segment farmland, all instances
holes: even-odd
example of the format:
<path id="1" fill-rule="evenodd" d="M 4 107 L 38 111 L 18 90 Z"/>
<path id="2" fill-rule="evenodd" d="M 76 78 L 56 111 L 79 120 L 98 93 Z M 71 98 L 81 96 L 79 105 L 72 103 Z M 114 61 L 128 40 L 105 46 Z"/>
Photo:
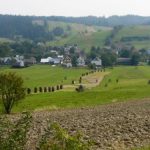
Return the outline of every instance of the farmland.
<path id="1" fill-rule="evenodd" d="M 81 93 L 77 93 L 75 90 L 67 91 L 69 90 L 58 91 L 53 93 L 49 93 L 35 94 L 27 96 L 26 99 L 20 102 L 14 107 L 13 111 L 16 112 L 27 110 L 49 109 L 70 108 L 99 105 L 109 103 L 123 101 L 133 99 L 150 97 L 150 86 L 148 82 L 150 78 L 150 66 L 127 67 L 123 67 L 115 67 L 112 69 L 108 69 L 105 71 L 109 74 L 104 77 L 104 78 L 101 84 L 91 89 L 88 89 Z M 63 84 L 71 84 L 72 79 L 78 79 L 82 73 L 88 70 L 86 69 L 65 69 L 63 73 L 62 68 L 52 68 L 48 66 L 32 66 L 34 67 L 24 69 L 19 70 L 15 70 L 18 74 L 22 75 L 25 80 L 25 85 L 29 87 L 40 86 L 52 85 L 56 85 L 60 83 L 64 78 L 64 76 L 67 76 L 67 80 Z M 10 71 L 8 68 L 4 70 Z M 49 83 L 46 83 L 48 79 Z M 52 76 L 49 74 L 53 74 Z"/>

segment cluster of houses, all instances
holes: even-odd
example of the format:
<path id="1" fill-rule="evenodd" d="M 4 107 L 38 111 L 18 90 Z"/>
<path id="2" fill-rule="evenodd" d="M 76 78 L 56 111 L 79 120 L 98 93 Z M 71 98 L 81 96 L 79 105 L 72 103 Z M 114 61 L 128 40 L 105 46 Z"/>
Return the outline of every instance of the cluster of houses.
<path id="1" fill-rule="evenodd" d="M 56 56 L 58 57 L 52 58 L 53 57 L 42 58 L 40 62 L 42 64 L 50 64 L 54 66 L 59 65 L 60 65 L 64 66 L 68 68 L 73 66 L 72 64 L 72 60 L 70 56 L 68 55 L 65 56 L 61 55 Z M 84 67 L 86 66 L 85 59 L 84 57 L 80 56 L 77 58 L 77 66 L 80 67 Z M 91 64 L 95 64 L 96 66 L 97 67 L 101 67 L 102 65 L 102 60 L 100 58 L 96 58 L 92 60 L 91 63 Z"/>
<path id="2" fill-rule="evenodd" d="M 24 58 L 24 56 L 17 55 L 14 57 L 6 57 L 0 58 L 0 65 L 11 65 L 13 67 L 20 68 L 29 66 L 37 63 L 36 59 L 33 57 L 31 57 L 27 59 Z"/>

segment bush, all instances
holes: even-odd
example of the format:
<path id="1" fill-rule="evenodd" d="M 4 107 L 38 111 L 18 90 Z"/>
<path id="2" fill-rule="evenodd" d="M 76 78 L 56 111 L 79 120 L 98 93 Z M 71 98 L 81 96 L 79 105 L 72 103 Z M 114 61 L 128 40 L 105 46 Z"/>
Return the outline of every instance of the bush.
<path id="1" fill-rule="evenodd" d="M 42 93 L 43 92 L 43 88 L 41 87 L 39 87 L 39 92 Z"/>
<path id="2" fill-rule="evenodd" d="M 56 91 L 55 90 L 54 86 L 53 88 L 52 86 L 52 92 Z"/>
<path id="3" fill-rule="evenodd" d="M 109 79 L 108 82 L 111 82 L 111 79 Z"/>
<path id="4" fill-rule="evenodd" d="M 80 77 L 79 82 L 81 85 L 82 81 L 82 77 Z"/>
<path id="5" fill-rule="evenodd" d="M 34 93 L 38 93 L 36 92 L 38 91 L 36 87 L 34 89 Z"/>
<path id="6" fill-rule="evenodd" d="M 108 87 L 108 84 L 106 82 L 105 87 Z"/>
<path id="7" fill-rule="evenodd" d="M 76 81 L 72 80 L 72 84 L 75 84 L 75 82 Z"/>
<path id="8" fill-rule="evenodd" d="M 63 129 L 57 124 L 56 123 L 49 126 L 49 127 L 46 131 L 46 132 L 42 137 L 39 144 L 39 150 L 90 150 L 92 145 L 92 143 L 89 139 L 86 143 L 83 139 L 83 136 L 80 134 L 79 133 L 75 135 L 70 135 Z M 50 135 L 52 135 L 51 137 L 50 139 Z"/>
<path id="9" fill-rule="evenodd" d="M 58 84 L 56 88 L 58 91 L 60 89 Z"/>
<path id="10" fill-rule="evenodd" d="M 2 150 L 24 150 L 27 140 L 27 133 L 29 129 L 31 122 L 32 117 L 31 116 L 29 113 L 23 113 L 20 119 L 14 122 L 10 121 L 5 117 L 0 117 L 0 148 Z"/>
<path id="11" fill-rule="evenodd" d="M 83 85 L 79 85 L 78 89 L 77 87 L 76 90 L 78 92 L 83 92 L 85 89 Z"/>
<path id="12" fill-rule="evenodd" d="M 119 81 L 119 79 L 116 79 L 117 84 Z"/>
<path id="13" fill-rule="evenodd" d="M 44 91 L 46 94 L 47 90 L 47 87 L 44 87 Z"/>
<path id="14" fill-rule="evenodd" d="M 67 80 L 67 77 L 65 75 L 64 80 Z"/>
<path id="15" fill-rule="evenodd" d="M 60 85 L 60 89 L 63 89 L 63 85 Z"/>
<path id="16" fill-rule="evenodd" d="M 51 92 L 51 87 L 48 87 L 48 92 Z"/>
<path id="17" fill-rule="evenodd" d="M 31 89 L 29 88 L 27 88 L 27 94 L 31 94 Z"/>

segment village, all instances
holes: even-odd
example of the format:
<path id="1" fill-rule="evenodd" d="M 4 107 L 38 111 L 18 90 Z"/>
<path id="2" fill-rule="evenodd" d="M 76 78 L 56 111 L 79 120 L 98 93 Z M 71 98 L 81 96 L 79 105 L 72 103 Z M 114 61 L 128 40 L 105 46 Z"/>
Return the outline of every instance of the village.
<path id="1" fill-rule="evenodd" d="M 58 51 L 54 50 L 52 50 L 50 51 L 53 56 L 50 56 L 45 58 L 41 58 L 40 61 L 37 61 L 35 57 L 26 58 L 22 55 L 17 55 L 13 57 L 1 57 L 0 60 L 0 66 L 4 65 L 8 65 L 14 68 L 21 68 L 28 67 L 35 64 L 48 64 L 52 66 L 53 67 L 58 66 L 62 66 L 67 68 L 74 67 L 85 67 L 89 64 L 86 63 L 86 54 L 82 53 L 78 47 L 77 47 L 70 46 L 66 47 L 64 51 L 64 55 L 60 55 Z M 94 64 L 97 68 L 102 67 L 102 62 L 101 58 L 97 57 L 90 61 L 90 64 Z M 75 56 L 76 54 L 75 60 L 72 59 L 74 59 L 71 53 L 71 50 L 74 49 Z"/>

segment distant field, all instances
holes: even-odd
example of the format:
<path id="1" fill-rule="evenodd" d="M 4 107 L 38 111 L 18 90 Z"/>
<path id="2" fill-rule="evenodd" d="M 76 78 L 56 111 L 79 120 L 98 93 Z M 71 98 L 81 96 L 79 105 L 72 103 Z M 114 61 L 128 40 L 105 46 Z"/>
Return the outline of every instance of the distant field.
<path id="1" fill-rule="evenodd" d="M 150 80 L 150 66 L 128 67 L 122 66 L 124 67 L 116 67 L 113 69 L 108 69 L 105 71 L 110 72 L 110 74 L 106 76 L 100 85 L 100 86 L 94 88 L 90 90 L 86 90 L 86 91 L 82 93 L 78 93 L 74 91 L 63 91 L 51 93 L 31 95 L 26 97 L 26 99 L 22 101 L 15 106 L 13 111 L 16 112 L 25 110 L 48 109 L 50 109 L 67 108 L 98 105 L 115 102 L 133 99 L 147 98 L 150 97 L 150 85 L 148 84 L 148 80 Z M 68 79 L 71 79 L 73 77 L 78 77 L 79 74 L 87 70 L 82 69 L 80 70 L 64 70 L 64 72 L 62 68 L 52 68 L 51 72 L 55 72 L 55 69 L 60 70 L 56 73 L 54 73 L 56 77 L 51 80 L 52 84 L 58 83 L 64 76 L 66 74 L 68 75 Z M 44 77 L 45 75 L 49 74 L 49 70 L 46 66 L 47 70 L 41 68 L 41 74 L 37 74 L 41 77 L 39 82 L 37 79 L 37 77 L 34 79 L 32 68 L 27 71 L 23 72 L 20 69 L 20 75 L 22 73 L 24 78 L 28 75 L 32 76 L 33 82 L 30 78 L 30 81 L 26 81 L 26 84 L 30 85 L 34 85 L 32 84 L 38 82 L 45 83 L 43 84 L 44 86 L 47 82 Z M 120 79 L 118 83 L 117 84 L 116 79 Z M 36 75 L 38 71 L 35 71 L 34 75 Z M 37 66 L 34 68 L 38 69 Z M 42 71 L 44 75 L 42 76 Z M 62 74 L 63 75 L 58 75 L 58 74 Z"/>
<path id="2" fill-rule="evenodd" d="M 78 44 L 79 47 L 83 49 L 87 52 L 88 52 L 93 45 L 96 46 L 100 46 L 100 47 L 104 46 L 104 41 L 109 34 L 110 34 L 111 28 L 105 27 L 89 26 L 78 24 L 72 23 L 54 22 L 50 21 L 49 24 L 49 29 L 51 30 L 55 27 L 62 27 L 67 34 L 67 36 L 65 37 L 57 37 L 59 38 L 55 40 L 47 43 L 48 45 L 55 46 L 63 46 L 65 44 Z M 67 30 L 68 26 L 70 27 L 70 30 Z"/>
<path id="3" fill-rule="evenodd" d="M 68 68 L 56 67 L 52 67 L 49 65 L 35 65 L 30 67 L 21 69 L 11 69 L 7 68 L 3 69 L 0 69 L 0 73 L 2 71 L 7 71 L 7 72 L 11 71 L 15 72 L 23 77 L 24 81 L 26 87 L 32 88 L 42 86 L 50 86 L 60 84 L 71 84 L 71 81 L 76 79 L 78 80 L 82 73 L 85 73 L 88 69 L 81 68 L 81 69 L 72 68 L 66 69 Z M 68 78 L 65 81 L 64 77 Z"/>
<path id="4" fill-rule="evenodd" d="M 146 25 L 138 25 L 140 26 L 135 26 L 123 27 L 117 34 L 114 39 L 114 41 L 120 41 L 122 37 L 127 37 L 136 36 L 140 37 L 145 36 L 149 36 L 150 38 L 150 26 Z M 130 44 L 140 49 L 141 48 L 146 48 L 146 49 L 150 48 L 150 40 L 147 40 L 143 41 L 138 41 L 124 42 Z"/>

